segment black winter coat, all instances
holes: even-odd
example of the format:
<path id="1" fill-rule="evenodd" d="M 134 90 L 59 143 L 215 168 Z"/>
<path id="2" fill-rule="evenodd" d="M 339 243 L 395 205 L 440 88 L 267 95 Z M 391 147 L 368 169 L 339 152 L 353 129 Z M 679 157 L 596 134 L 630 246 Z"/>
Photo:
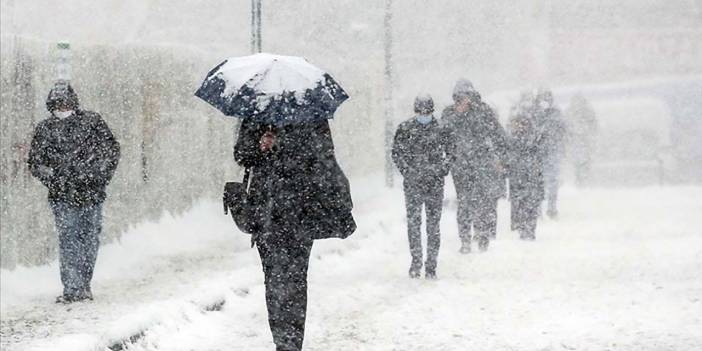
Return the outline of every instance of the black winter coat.
<path id="1" fill-rule="evenodd" d="M 392 148 L 392 159 L 405 180 L 414 183 L 435 183 L 443 180 L 449 171 L 449 166 L 446 160 L 446 135 L 436 119 L 425 125 L 421 124 L 414 117 L 399 125 L 396 131 Z"/>
<path id="2" fill-rule="evenodd" d="M 494 111 L 485 103 L 478 101 L 468 112 L 458 113 L 453 106 L 447 107 L 442 114 L 442 125 L 448 136 L 448 160 L 451 166 L 451 172 L 458 191 L 468 191 L 472 193 L 471 197 L 476 198 L 486 197 L 491 198 L 497 198 L 503 196 L 505 191 L 505 176 L 498 166 L 500 164 L 504 165 L 507 161 L 508 144 L 505 131 L 500 124 Z"/>
<path id="3" fill-rule="evenodd" d="M 28 160 L 29 169 L 32 175 L 37 178 L 49 189 L 49 200 L 64 202 L 79 206 L 86 206 L 102 203 L 106 197 L 105 190 L 113 175 L 120 159 L 120 146 L 107 125 L 100 115 L 94 112 L 77 110 L 75 114 L 64 119 L 52 116 L 42 121 L 35 129 Z"/>
<path id="4" fill-rule="evenodd" d="M 297 241 L 337 237 L 344 238 L 354 232 L 356 226 L 351 213 L 353 207 L 348 180 L 335 159 L 332 136 L 327 120 L 290 125 L 279 128 L 266 126 L 243 119 L 234 151 L 235 160 L 239 165 L 251 169 L 250 198 L 252 205 L 259 209 L 260 219 L 265 227 L 261 231 L 267 235 L 279 234 L 296 236 Z M 270 152 L 262 152 L 259 147 L 259 140 L 269 128 L 276 134 L 276 143 Z"/>

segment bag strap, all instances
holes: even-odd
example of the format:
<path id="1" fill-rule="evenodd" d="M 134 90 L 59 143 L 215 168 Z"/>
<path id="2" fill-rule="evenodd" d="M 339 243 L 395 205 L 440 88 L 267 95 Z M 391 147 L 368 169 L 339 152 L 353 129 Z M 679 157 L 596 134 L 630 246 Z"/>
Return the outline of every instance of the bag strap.
<path id="1" fill-rule="evenodd" d="M 249 168 L 245 168 L 244 175 L 242 182 L 248 189 L 248 187 L 249 180 L 251 169 Z"/>

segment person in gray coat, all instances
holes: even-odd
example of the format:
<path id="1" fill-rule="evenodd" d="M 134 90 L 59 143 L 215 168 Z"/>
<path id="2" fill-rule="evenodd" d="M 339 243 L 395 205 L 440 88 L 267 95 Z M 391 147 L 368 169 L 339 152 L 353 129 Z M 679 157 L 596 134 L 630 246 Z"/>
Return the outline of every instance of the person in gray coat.
<path id="1" fill-rule="evenodd" d="M 565 152 L 566 126 L 560 109 L 555 105 L 553 95 L 551 91 L 543 88 L 537 92 L 533 114 L 536 119 L 537 126 L 542 136 L 542 144 L 545 152 L 543 162 L 544 179 L 545 185 L 547 210 L 546 212 L 550 219 L 556 218 L 558 214 L 557 204 L 558 192 L 560 185 L 560 165 Z"/>
<path id="2" fill-rule="evenodd" d="M 597 121 L 595 112 L 591 105 L 582 94 L 577 94 L 571 100 L 570 105 L 566 111 L 568 130 L 569 141 L 568 142 L 575 169 L 575 177 L 576 185 L 582 186 L 588 183 L 594 153 L 596 149 L 597 129 Z"/>
<path id="3" fill-rule="evenodd" d="M 514 109 L 510 118 L 508 131 L 510 144 L 509 151 L 508 175 L 509 179 L 509 198 L 511 205 L 511 229 L 517 231 L 523 240 L 534 240 L 537 222 L 541 204 L 544 198 L 544 177 L 543 173 L 545 153 L 544 139 L 535 116 L 539 109 L 534 104 L 534 95 L 527 92 L 522 94 L 520 100 Z"/>
<path id="4" fill-rule="evenodd" d="M 416 115 L 399 125 L 395 134 L 392 150 L 392 158 L 404 179 L 403 186 L 407 216 L 408 236 L 412 260 L 408 275 L 412 278 L 418 278 L 421 273 L 423 252 L 421 238 L 422 206 L 426 212 L 427 256 L 425 267 L 425 278 L 430 279 L 435 279 L 438 253 L 440 245 L 440 220 L 442 212 L 442 207 L 444 187 L 444 178 L 448 173 L 448 167 L 445 156 L 446 149 L 445 144 L 446 139 L 438 122 L 433 116 L 434 104 L 431 96 L 420 96 L 415 99 L 414 108 Z"/>
<path id="5" fill-rule="evenodd" d="M 442 114 L 442 127 L 446 130 L 448 141 L 448 160 L 457 195 L 458 204 L 457 215 L 459 234 L 462 244 L 460 253 L 469 253 L 471 249 L 471 226 L 475 231 L 474 236 L 481 251 L 487 250 L 490 238 L 496 237 L 497 215 L 497 200 L 505 194 L 505 182 L 504 165 L 506 161 L 508 148 L 505 131 L 499 123 L 496 113 L 485 103 L 469 81 L 461 79 L 456 83 L 453 93 L 454 104 L 446 108 Z"/>

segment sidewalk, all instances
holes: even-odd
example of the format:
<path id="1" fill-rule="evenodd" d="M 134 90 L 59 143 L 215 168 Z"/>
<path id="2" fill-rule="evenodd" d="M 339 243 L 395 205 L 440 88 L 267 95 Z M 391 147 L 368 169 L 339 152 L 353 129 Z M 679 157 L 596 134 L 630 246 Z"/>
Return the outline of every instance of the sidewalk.
<path id="1" fill-rule="evenodd" d="M 217 292 L 205 290 L 198 282 L 232 272 L 232 267 L 253 264 L 256 257 L 249 255 L 247 237 L 235 231 L 230 218 L 221 215 L 221 204 L 206 201 L 198 205 L 184 217 L 176 218 L 166 215 L 157 223 L 147 223 L 130 230 L 120 241 L 101 246 L 93 283 L 94 301 L 68 305 L 54 304 L 54 298 L 62 292 L 57 261 L 47 266 L 19 269 L 0 272 L 2 282 L 1 299 L 2 321 L 0 330 L 2 350 L 46 349 L 61 350 L 61 345 L 66 345 L 65 350 L 81 350 L 81 346 L 106 345 L 153 322 L 162 311 L 170 310 L 192 300 L 195 304 L 207 304 L 215 301 Z M 140 317 L 131 318 L 135 311 L 140 311 Z"/>
<path id="2" fill-rule="evenodd" d="M 541 221 L 535 242 L 520 242 L 508 229 L 506 201 L 500 203 L 498 237 L 486 254 L 459 255 L 454 208 L 448 206 L 442 220 L 442 242 L 437 281 L 406 279 L 409 261 L 401 194 L 398 189 L 388 191 L 378 186 L 366 186 L 356 198 L 357 232 L 347 240 L 316 241 L 310 265 L 306 350 L 496 350 L 693 350 L 702 345 L 702 228 L 701 211 L 702 188 L 653 188 L 622 190 L 563 190 L 559 221 Z M 161 350 L 271 350 L 272 345 L 267 323 L 260 266 L 255 250 L 248 249 L 248 236 L 233 232 L 229 218 L 219 215 L 217 204 L 204 204 L 181 219 L 167 219 L 142 232 L 154 232 L 153 244 L 163 242 L 164 233 L 179 232 L 158 255 L 132 252 L 142 244 L 131 241 L 135 233 L 125 236 L 121 249 L 105 247 L 97 272 L 94 302 L 65 307 L 51 303 L 56 292 L 45 286 L 30 298 L 16 299 L 2 315 L 3 350 L 101 350 L 132 337 L 128 350 L 152 351 Z M 146 259 L 130 260 L 121 271 L 106 263 L 129 253 Z"/>

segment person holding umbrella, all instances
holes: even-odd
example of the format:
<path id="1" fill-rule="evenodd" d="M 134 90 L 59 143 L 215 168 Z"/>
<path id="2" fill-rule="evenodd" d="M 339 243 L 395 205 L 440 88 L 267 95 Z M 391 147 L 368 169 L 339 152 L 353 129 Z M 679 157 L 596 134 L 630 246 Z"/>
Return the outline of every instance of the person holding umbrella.
<path id="1" fill-rule="evenodd" d="M 269 323 L 276 350 L 301 350 L 303 345 L 307 298 L 307 274 L 311 249 L 315 239 L 348 237 L 356 228 L 351 212 L 353 205 L 348 181 L 335 158 L 333 141 L 328 121 L 336 109 L 348 96 L 330 76 L 301 58 L 266 54 L 259 54 L 246 57 L 229 59 L 211 71 L 196 95 L 227 114 L 242 118 L 234 151 L 235 162 L 247 169 L 250 179 L 248 203 L 256 209 L 259 230 L 253 232 L 252 242 L 257 247 L 263 267 Z"/>
<path id="2" fill-rule="evenodd" d="M 415 116 L 399 125 L 396 132 L 392 148 L 392 159 L 404 178 L 403 186 L 407 216 L 407 227 L 410 250 L 412 259 L 409 271 L 410 278 L 419 278 L 421 271 L 423 253 L 421 239 L 422 207 L 426 212 L 427 256 L 425 267 L 425 279 L 436 279 L 436 272 L 437 260 L 440 244 L 440 221 L 442 212 L 444 189 L 444 177 L 448 174 L 449 170 L 445 155 L 445 138 L 437 119 L 433 117 L 434 103 L 430 95 L 417 96 L 414 103 Z"/>

